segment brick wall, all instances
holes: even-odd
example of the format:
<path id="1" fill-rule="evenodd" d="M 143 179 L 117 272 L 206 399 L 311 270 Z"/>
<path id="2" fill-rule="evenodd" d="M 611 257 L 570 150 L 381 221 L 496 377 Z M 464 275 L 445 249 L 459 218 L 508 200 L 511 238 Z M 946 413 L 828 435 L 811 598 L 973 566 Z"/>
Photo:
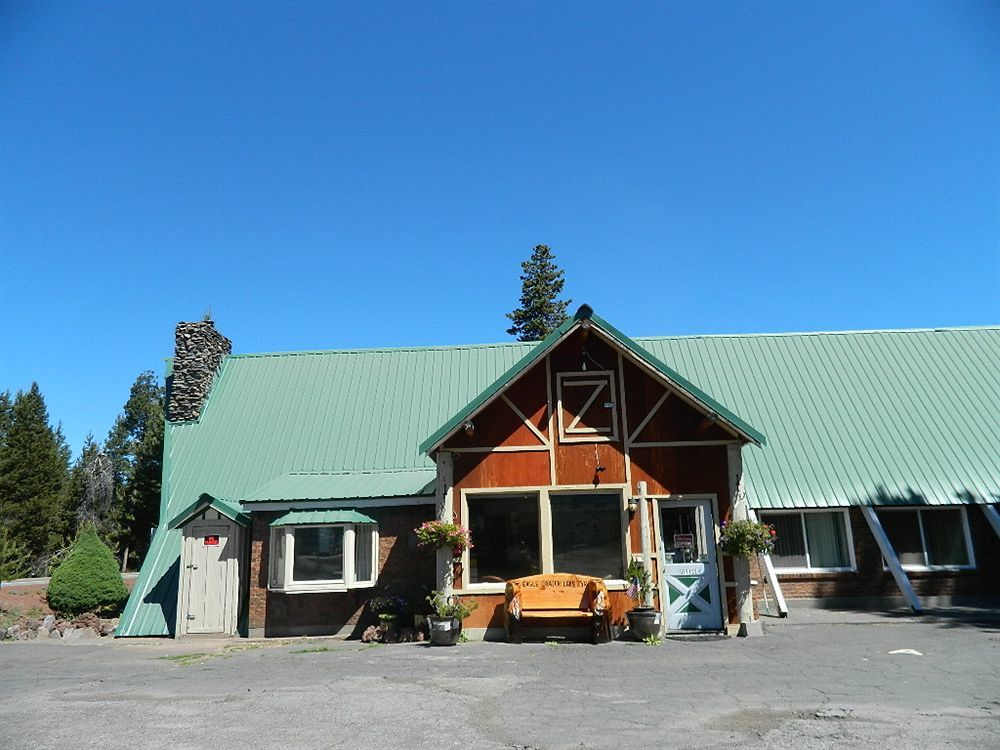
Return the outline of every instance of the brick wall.
<path id="1" fill-rule="evenodd" d="M 413 529 L 434 516 L 434 505 L 421 505 L 378 508 L 367 508 L 362 511 L 379 523 L 379 574 L 375 588 L 356 589 L 345 592 L 290 594 L 268 591 L 267 584 L 270 523 L 279 513 L 253 513 L 251 548 L 249 604 L 249 627 L 253 635 L 262 632 L 266 636 L 336 634 L 349 629 L 352 636 L 358 637 L 368 625 L 377 621 L 364 607 L 370 598 L 386 593 L 404 596 L 413 604 L 420 606 L 435 583 L 434 554 L 417 547 Z"/>
<path id="2" fill-rule="evenodd" d="M 804 574 L 786 574 L 778 577 L 785 599 L 808 598 L 847 600 L 856 599 L 898 597 L 900 593 L 891 574 L 883 569 L 881 553 L 864 517 L 859 509 L 851 508 L 850 515 L 857 571 L 848 573 Z M 975 570 L 912 572 L 906 573 L 919 597 L 1000 597 L 1000 541 L 979 507 L 967 506 L 967 514 L 976 565 Z M 755 589 L 755 598 L 761 600 L 764 594 L 763 577 L 756 560 L 752 560 L 752 577 L 762 582 Z"/>

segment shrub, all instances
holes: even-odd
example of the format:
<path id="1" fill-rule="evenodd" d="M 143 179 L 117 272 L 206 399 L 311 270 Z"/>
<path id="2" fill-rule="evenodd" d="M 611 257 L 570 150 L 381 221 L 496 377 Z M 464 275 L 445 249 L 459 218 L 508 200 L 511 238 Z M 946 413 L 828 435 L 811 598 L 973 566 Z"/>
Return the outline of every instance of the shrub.
<path id="1" fill-rule="evenodd" d="M 122 580 L 117 561 L 109 548 L 100 541 L 93 526 L 88 526 L 81 531 L 65 560 L 54 570 L 47 591 L 49 606 L 55 611 L 63 614 L 74 615 L 90 611 L 102 611 L 116 614 L 128 599 L 128 592 Z"/>

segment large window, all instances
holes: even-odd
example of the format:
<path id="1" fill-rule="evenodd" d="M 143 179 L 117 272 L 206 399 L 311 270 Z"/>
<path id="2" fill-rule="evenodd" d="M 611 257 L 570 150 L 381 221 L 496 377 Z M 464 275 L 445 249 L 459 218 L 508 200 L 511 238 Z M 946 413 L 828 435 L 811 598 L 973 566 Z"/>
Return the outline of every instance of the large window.
<path id="1" fill-rule="evenodd" d="M 501 583 L 509 579 L 541 573 L 539 510 L 538 494 L 501 496 L 489 495 L 470 496 L 467 501 L 470 528 L 474 546 L 469 553 L 469 583 Z"/>
<path id="2" fill-rule="evenodd" d="M 464 584 L 484 590 L 501 590 L 506 580 L 543 573 L 574 573 L 616 580 L 623 579 L 625 554 L 623 545 L 625 522 L 621 491 L 597 493 L 559 493 L 542 490 L 537 492 L 492 494 L 467 491 L 463 501 L 474 546 L 467 552 Z"/>
<path id="3" fill-rule="evenodd" d="M 334 591 L 375 586 L 378 533 L 376 524 L 339 524 L 335 525 L 279 526 L 271 530 L 269 570 L 269 588 L 288 593 L 300 593 Z"/>
<path id="4" fill-rule="evenodd" d="M 554 494 L 550 496 L 552 523 L 553 572 L 575 573 L 609 579 L 621 579 L 624 573 L 621 517 L 619 495 L 599 494 Z"/>
<path id="5" fill-rule="evenodd" d="M 776 569 L 785 572 L 805 572 L 848 571 L 854 569 L 849 519 L 845 510 L 830 511 L 762 512 L 759 517 L 762 522 L 773 526 L 776 532 L 776 542 L 770 558 Z"/>
<path id="6" fill-rule="evenodd" d="M 974 567 L 966 515 L 963 508 L 930 508 L 926 509 L 879 509 L 878 517 L 903 567 L 910 569 L 945 568 L 970 568 Z"/>

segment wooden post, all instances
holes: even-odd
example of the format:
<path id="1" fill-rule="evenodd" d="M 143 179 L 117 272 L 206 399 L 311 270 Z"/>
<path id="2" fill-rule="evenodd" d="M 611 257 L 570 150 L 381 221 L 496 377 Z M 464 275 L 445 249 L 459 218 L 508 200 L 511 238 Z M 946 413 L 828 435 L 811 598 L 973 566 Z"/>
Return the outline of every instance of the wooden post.
<path id="1" fill-rule="evenodd" d="M 638 484 L 640 523 L 640 534 L 642 561 L 644 570 L 652 582 L 651 545 L 648 512 L 647 491 L 647 483 L 641 480 Z M 653 592 L 651 587 L 643 596 L 643 607 L 653 607 Z"/>
<path id="2" fill-rule="evenodd" d="M 442 450 L 437 453 L 436 459 L 437 467 L 436 504 L 437 519 L 443 522 L 452 522 L 454 518 L 454 495 L 453 484 L 454 472 L 453 453 Z M 454 574 L 453 553 L 451 549 L 440 547 L 437 551 L 436 570 L 436 588 L 446 596 L 450 596 L 454 589 Z"/>
<path id="3" fill-rule="evenodd" d="M 874 507 L 870 506 L 862 507 L 862 512 L 879 547 L 885 561 L 907 603 L 913 612 L 917 614 L 922 613 L 922 607 L 918 598 L 880 521 Z"/>
<path id="4" fill-rule="evenodd" d="M 759 622 L 754 619 L 750 574 L 749 559 L 740 555 L 733 558 L 739 623 L 739 635 L 744 637 L 763 634 Z M 729 473 L 729 490 L 733 520 L 750 520 L 750 509 L 747 503 L 743 486 L 741 445 L 728 445 L 727 454 Z"/>

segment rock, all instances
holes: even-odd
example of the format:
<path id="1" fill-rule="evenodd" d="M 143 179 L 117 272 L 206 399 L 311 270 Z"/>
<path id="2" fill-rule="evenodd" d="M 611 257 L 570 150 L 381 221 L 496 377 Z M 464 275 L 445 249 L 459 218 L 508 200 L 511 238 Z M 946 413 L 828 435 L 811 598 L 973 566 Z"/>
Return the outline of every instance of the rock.
<path id="1" fill-rule="evenodd" d="M 35 639 L 37 636 L 37 631 L 29 628 L 24 631 L 23 637 L 28 640 Z"/>
<path id="2" fill-rule="evenodd" d="M 11 626 L 7 629 L 7 635 L 8 639 L 14 640 L 18 640 L 20 637 L 21 630 L 19 626 L 15 624 Z"/>
<path id="3" fill-rule="evenodd" d="M 79 639 L 84 640 L 92 639 L 96 639 L 100 637 L 93 629 L 88 627 L 89 628 L 84 628 L 78 629 L 79 634 Z"/>
<path id="4" fill-rule="evenodd" d="M 83 631 L 88 629 L 67 628 L 63 633 L 63 638 L 68 641 L 72 641 L 79 640 Z"/>
<path id="5" fill-rule="evenodd" d="M 44 627 L 47 631 L 51 631 L 55 626 L 56 620 L 55 615 L 50 614 L 45 616 L 42 622 L 42 627 Z"/>
<path id="6" fill-rule="evenodd" d="M 41 621 L 37 620 L 28 620 L 26 626 L 28 630 L 36 630 L 42 625 Z"/>
<path id="7" fill-rule="evenodd" d="M 49 629 L 41 625 L 37 630 L 37 637 L 40 639 L 49 637 Z"/>
<path id="8" fill-rule="evenodd" d="M 62 639 L 62 634 L 58 629 L 54 629 L 49 632 L 48 639 Z"/>

